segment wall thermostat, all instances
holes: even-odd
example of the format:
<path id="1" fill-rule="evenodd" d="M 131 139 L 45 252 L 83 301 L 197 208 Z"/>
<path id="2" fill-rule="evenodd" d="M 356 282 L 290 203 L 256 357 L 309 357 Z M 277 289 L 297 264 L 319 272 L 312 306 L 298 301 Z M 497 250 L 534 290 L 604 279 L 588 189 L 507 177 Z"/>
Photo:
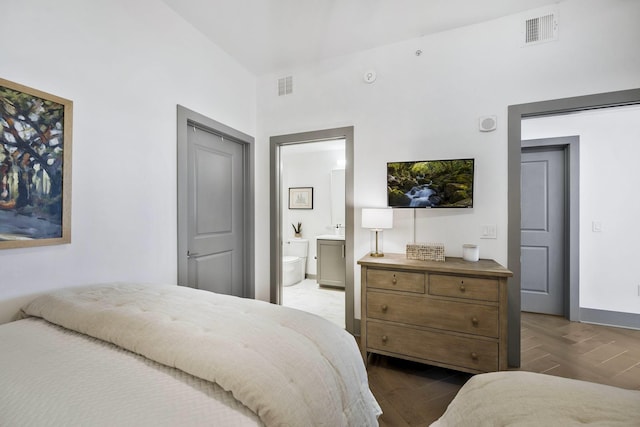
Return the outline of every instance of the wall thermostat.
<path id="1" fill-rule="evenodd" d="M 373 83 L 376 79 L 376 72 L 372 70 L 369 70 L 364 73 L 363 80 L 367 83 Z"/>

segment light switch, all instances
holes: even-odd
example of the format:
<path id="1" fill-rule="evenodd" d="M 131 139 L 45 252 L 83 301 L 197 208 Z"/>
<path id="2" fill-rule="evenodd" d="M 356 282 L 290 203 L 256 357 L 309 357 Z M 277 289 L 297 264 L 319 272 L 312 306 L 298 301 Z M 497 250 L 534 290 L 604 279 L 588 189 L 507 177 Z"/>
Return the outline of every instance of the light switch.
<path id="1" fill-rule="evenodd" d="M 494 224 L 487 224 L 481 226 L 481 233 L 480 238 L 483 239 L 496 239 L 497 237 L 497 226 Z"/>

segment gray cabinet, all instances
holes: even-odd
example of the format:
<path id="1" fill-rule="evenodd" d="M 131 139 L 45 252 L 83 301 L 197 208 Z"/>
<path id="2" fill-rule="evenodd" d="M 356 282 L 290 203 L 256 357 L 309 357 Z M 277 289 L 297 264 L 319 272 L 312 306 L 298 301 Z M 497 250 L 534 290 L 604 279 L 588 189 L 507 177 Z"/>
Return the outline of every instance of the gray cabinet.
<path id="1" fill-rule="evenodd" d="M 333 239 L 317 239 L 317 281 L 320 286 L 327 286 L 345 288 L 346 276 L 345 247 L 345 241 Z"/>

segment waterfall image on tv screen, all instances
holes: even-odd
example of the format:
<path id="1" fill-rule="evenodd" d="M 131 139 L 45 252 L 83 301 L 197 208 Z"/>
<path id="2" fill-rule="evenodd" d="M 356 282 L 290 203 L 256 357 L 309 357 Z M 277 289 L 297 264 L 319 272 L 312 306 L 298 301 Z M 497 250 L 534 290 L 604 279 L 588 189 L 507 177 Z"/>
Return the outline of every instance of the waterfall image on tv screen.
<path id="1" fill-rule="evenodd" d="M 436 160 L 401 162 L 387 162 L 387 179 L 388 207 L 435 208 L 471 208 L 473 204 L 474 159 L 457 159 L 453 160 Z"/>

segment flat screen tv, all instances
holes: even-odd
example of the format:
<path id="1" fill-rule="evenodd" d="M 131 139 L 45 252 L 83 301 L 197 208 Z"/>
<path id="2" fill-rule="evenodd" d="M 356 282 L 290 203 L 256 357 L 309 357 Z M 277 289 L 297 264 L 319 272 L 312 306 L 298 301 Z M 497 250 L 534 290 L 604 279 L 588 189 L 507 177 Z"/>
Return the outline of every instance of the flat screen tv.
<path id="1" fill-rule="evenodd" d="M 473 208 L 474 168 L 474 159 L 454 159 L 452 160 L 436 160 L 393 162 L 387 163 L 387 185 L 388 207 L 399 208 Z"/>

